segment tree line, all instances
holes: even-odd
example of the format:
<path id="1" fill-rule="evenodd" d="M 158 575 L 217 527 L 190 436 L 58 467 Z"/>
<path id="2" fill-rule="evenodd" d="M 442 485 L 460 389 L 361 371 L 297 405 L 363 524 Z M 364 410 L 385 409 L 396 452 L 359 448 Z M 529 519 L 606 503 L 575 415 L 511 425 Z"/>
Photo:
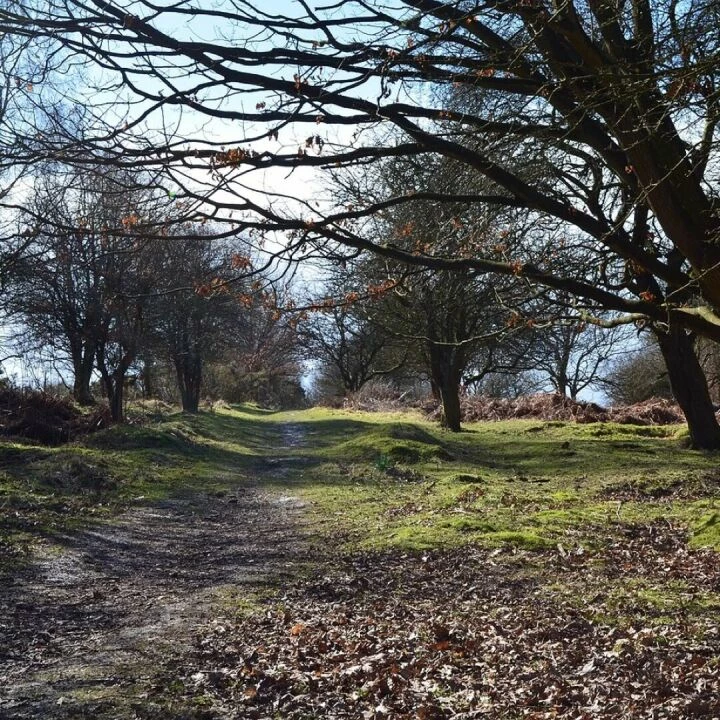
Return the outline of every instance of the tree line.
<path id="1" fill-rule="evenodd" d="M 17 217 L 18 227 L 34 227 L 22 251 L 6 273 L 2 307 L 6 322 L 14 326 L 14 346 L 26 354 L 37 354 L 70 380 L 73 398 L 81 405 L 95 405 L 97 388 L 103 392 L 115 421 L 123 421 L 125 393 L 129 383 L 141 387 L 143 397 L 178 398 L 185 412 L 198 412 L 201 397 L 234 401 L 257 400 L 266 404 L 303 404 L 306 398 L 299 382 L 305 361 L 313 364 L 315 398 L 329 402 L 355 394 L 376 378 L 416 394 L 430 391 L 440 406 L 442 425 L 455 432 L 461 429 L 461 396 L 468 393 L 504 397 L 550 389 L 575 400 L 583 390 L 605 388 L 611 396 L 628 403 L 669 392 L 656 346 L 629 353 L 631 341 L 625 326 L 604 330 L 570 311 L 570 299 L 529 292 L 522 278 L 500 278 L 468 272 L 439 271 L 366 256 L 325 263 L 308 289 L 278 286 L 240 234 L 219 239 L 212 227 L 177 218 L 177 200 L 154 188 L 145 175 L 101 167 L 80 169 L 55 165 L 38 174 L 27 203 Z M 452 208 L 426 208 L 426 215 L 399 213 L 383 219 L 383 232 L 399 238 L 436 243 L 442 234 L 445 243 L 458 246 L 468 241 L 465 235 L 494 220 L 459 221 Z M 505 250 L 527 239 L 519 230 L 504 236 Z M 352 176 L 342 180 L 347 192 L 361 192 Z M 636 377 L 637 369 L 655 380 L 648 388 Z M 707 346 L 705 367 L 718 356 Z M 393 160 L 385 175 L 402 171 Z M 429 182 L 416 170 L 415 183 Z"/>
<path id="2" fill-rule="evenodd" d="M 720 116 L 720 11 L 715 1 L 633 0 L 615 3 L 572 0 L 398 0 L 390 3 L 359 0 L 316 8 L 300 0 L 275 13 L 254 2 L 201 8 L 186 0 L 164 7 L 140 0 L 130 12 L 118 3 L 2 3 L 0 27 L 11 46 L 2 56 L 13 62 L 27 45 L 45 61 L 6 73 L 8 92 L 17 102 L 5 111 L 4 164 L 12 173 L 48 160 L 149 170 L 186 203 L 192 217 L 214 220 L 218 237 L 241 228 L 254 244 L 282 234 L 285 260 L 303 262 L 315 257 L 346 264 L 365 254 L 418 269 L 416 274 L 392 270 L 372 293 L 401 295 L 426 269 L 445 279 L 424 291 L 434 307 L 470 288 L 474 299 L 488 287 L 502 315 L 495 328 L 549 323 L 606 328 L 635 327 L 653 338 L 696 447 L 720 448 L 720 432 L 700 355 L 700 340 L 720 341 L 720 234 L 717 127 Z M 306 167 L 325 171 L 331 192 L 311 201 L 280 190 L 261 195 L 269 171 L 301 172 Z M 436 364 L 444 367 L 449 382 L 468 345 L 455 337 L 435 343 Z M 55 61 L 82 70 L 86 82 L 51 87 L 47 67 Z M 91 130 L 78 137 L 67 108 L 86 106 Z M 430 325 L 407 334 L 452 336 L 461 330 Z"/>
<path id="3" fill-rule="evenodd" d="M 34 227 L 22 251 L 6 274 L 2 305 L 5 321 L 14 327 L 14 346 L 28 356 L 36 354 L 69 379 L 72 395 L 80 405 L 94 405 L 103 391 L 114 421 L 123 421 L 125 393 L 129 383 L 141 388 L 143 397 L 176 397 L 186 412 L 198 412 L 201 397 L 259 401 L 269 404 L 302 404 L 305 399 L 300 382 L 304 361 L 313 364 L 315 398 L 331 402 L 359 391 L 375 378 L 416 393 L 429 390 L 442 408 L 442 423 L 453 432 L 461 429 L 461 395 L 468 393 L 507 397 L 548 388 L 575 400 L 584 389 L 601 387 L 612 360 L 626 357 L 629 338 L 623 325 L 611 331 L 584 322 L 578 314 L 558 315 L 559 298 L 528 293 L 522 278 L 501 279 L 465 272 L 438 271 L 366 256 L 324 264 L 309 288 L 285 288 L 281 294 L 241 234 L 219 239 L 211 226 L 178 219 L 177 200 L 154 188 L 145 175 L 101 167 L 79 169 L 55 164 L 37 175 L 27 202 L 17 218 L 18 227 Z M 435 243 L 444 232 L 446 244 L 461 245 L 469 228 L 475 233 L 483 221 L 459 223 L 453 206 L 423 215 L 400 213 L 384 219 L 383 233 Z M 630 400 L 666 392 L 662 384 Z M 615 376 L 625 393 L 637 385 Z M 346 189 L 359 192 L 352 177 L 343 178 Z M 525 237 L 505 235 L 506 248 Z M 418 185 L 429 181 L 416 170 L 414 177 Z M 403 171 L 393 162 L 385 174 Z M 452 236 L 442 229 L 451 224 Z"/>
<path id="4" fill-rule="evenodd" d="M 19 227 L 33 227 L 27 243 L 6 274 L 2 305 L 6 321 L 14 327 L 14 344 L 27 354 L 37 353 L 46 364 L 54 360 L 56 371 L 72 376 L 72 395 L 82 406 L 96 403 L 92 388 L 98 375 L 114 421 L 123 421 L 125 391 L 130 380 L 139 382 L 146 397 L 157 397 L 161 377 L 171 375 L 184 411 L 198 412 L 205 373 L 222 368 L 239 376 L 233 381 L 226 377 L 224 393 L 241 392 L 240 400 L 299 392 L 295 329 L 277 314 L 275 293 L 263 271 L 254 272 L 248 246 L 240 237 L 229 237 L 220 242 L 206 226 L 174 219 L 175 203 L 148 186 L 146 177 L 113 169 L 52 167 L 39 174 L 25 207 L 17 219 Z M 248 272 L 244 280 L 228 283 L 239 266 Z"/>

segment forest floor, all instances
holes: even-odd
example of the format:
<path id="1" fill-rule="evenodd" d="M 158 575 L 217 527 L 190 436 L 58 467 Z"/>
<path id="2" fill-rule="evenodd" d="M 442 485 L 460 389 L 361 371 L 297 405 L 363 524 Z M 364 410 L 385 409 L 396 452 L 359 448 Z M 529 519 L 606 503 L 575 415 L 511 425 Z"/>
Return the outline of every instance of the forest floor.
<path id="1" fill-rule="evenodd" d="M 461 435 L 448 434 L 414 416 L 312 411 L 276 414 L 245 407 L 191 417 L 158 415 L 139 426 L 109 429 L 77 444 L 51 449 L 20 443 L 0 442 L 0 719 L 69 719 L 412 718 L 720 718 L 720 475 L 715 456 L 682 449 L 682 429 L 525 421 L 472 425 Z"/>

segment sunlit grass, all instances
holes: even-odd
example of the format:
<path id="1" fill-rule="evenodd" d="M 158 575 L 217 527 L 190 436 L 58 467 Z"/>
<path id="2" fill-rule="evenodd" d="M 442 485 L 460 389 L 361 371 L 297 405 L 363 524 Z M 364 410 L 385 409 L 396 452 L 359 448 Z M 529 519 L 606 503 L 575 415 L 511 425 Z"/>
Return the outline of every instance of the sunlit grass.
<path id="1" fill-rule="evenodd" d="M 452 546 L 471 542 L 495 546 L 504 543 L 530 548 L 600 542 L 604 531 L 625 523 L 643 523 L 662 518 L 685 525 L 693 533 L 691 543 L 720 548 L 717 496 L 717 457 L 684 448 L 681 428 L 524 421 L 470 424 L 462 434 L 449 433 L 413 413 L 373 414 L 322 409 L 273 413 L 250 405 L 194 414 L 159 414 L 143 425 L 111 428 L 78 443 L 54 449 L 7 441 L 0 444 L 0 505 L 3 509 L 0 538 L 10 545 L 27 543 L 34 535 L 51 534 L 68 525 L 110 516 L 130 503 L 150 502 L 177 494 L 217 491 L 250 484 L 300 495 L 309 506 L 307 532 L 347 549 L 395 547 L 411 549 Z"/>

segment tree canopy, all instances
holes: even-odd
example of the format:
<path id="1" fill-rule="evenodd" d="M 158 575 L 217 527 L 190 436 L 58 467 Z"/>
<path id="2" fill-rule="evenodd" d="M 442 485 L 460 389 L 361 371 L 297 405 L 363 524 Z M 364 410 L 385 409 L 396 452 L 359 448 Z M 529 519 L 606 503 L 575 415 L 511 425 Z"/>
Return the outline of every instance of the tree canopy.
<path id="1" fill-rule="evenodd" d="M 271 10 L 257 2 L 225 2 L 207 9 L 188 0 L 159 4 L 143 0 L 127 6 L 95 2 L 9 2 L 0 9 L 0 29 L 8 36 L 46 43 L 53 56 L 81 68 L 86 81 L 50 107 L 38 102 L 44 115 L 33 138 L 13 149 L 14 156 L 153 168 L 189 216 L 207 216 L 252 233 L 259 244 L 274 230 L 286 233 L 281 252 L 296 260 L 319 254 L 338 258 L 365 250 L 396 260 L 437 269 L 516 276 L 575 298 L 574 310 L 603 325 L 594 308 L 616 312 L 612 322 L 642 323 L 659 335 L 664 354 L 688 358 L 687 331 L 720 340 L 720 218 L 718 214 L 718 156 L 720 9 L 714 0 L 492 0 L 357 0 L 318 7 L 301 0 Z M 462 193 L 454 187 L 402 191 L 350 205 L 331 194 L 298 198 L 290 188 L 261 194 L 262 180 L 281 169 L 302 179 L 304 169 L 372 165 L 394 156 L 451 162 L 474 179 Z M 479 235 L 458 251 L 440 243 L 417 247 L 376 235 L 375 217 L 396 207 L 432 201 L 489 209 L 504 216 L 510 230 L 516 223 L 533 224 L 544 239 L 514 257 L 502 253 L 502 231 Z M 62 108 L 91 98 L 92 130 L 77 138 L 63 131 Z M 697 369 L 690 359 L 675 363 L 675 384 Z M 720 443 L 717 425 L 701 444 Z"/>
<path id="2" fill-rule="evenodd" d="M 148 2 L 134 3 L 132 15 L 115 3 L 14 3 L 2 13 L 3 30 L 13 35 L 51 36 L 62 52 L 95 63 L 104 84 L 94 107 L 106 124 L 80 143 L 84 153 L 90 141 L 118 163 L 164 164 L 175 180 L 191 169 L 214 170 L 216 182 L 231 191 L 227 200 L 206 196 L 207 204 L 255 213 L 246 223 L 329 237 L 347 245 L 392 250 L 362 235 L 349 221 L 376 211 L 376 206 L 346 210 L 330 207 L 315 219 L 282 216 L 252 198 L 245 188 L 249 171 L 268 167 L 331 166 L 397 154 L 438 154 L 455 159 L 487 179 L 487 189 L 467 201 L 517 207 L 553 220 L 597 243 L 599 253 L 620 257 L 630 268 L 607 277 L 607 289 L 563 277 L 550 262 L 516 268 L 488 257 L 446 258 L 446 262 L 507 273 L 522 271 L 528 276 L 660 321 L 669 314 L 712 335 L 720 332 L 697 305 L 688 303 L 688 290 L 694 290 L 710 305 L 720 305 L 718 222 L 715 206 L 717 97 L 718 10 L 715 3 L 636 0 L 629 2 L 452 2 L 400 0 L 394 3 L 352 2 L 315 11 L 305 2 L 292 3 L 286 14 L 265 12 L 253 3 L 228 3 L 206 11 L 187 1 L 162 7 Z M 218 142 L 203 134 L 172 134 L 171 121 L 159 129 L 155 115 L 174 106 L 212 118 L 240 122 L 240 128 Z M 327 126 L 371 127 L 386 123 L 401 130 L 400 141 L 384 145 L 371 133 L 366 141 L 332 143 Z M 277 153 L 252 147 L 301 124 L 308 126 L 307 146 Z M 107 103 L 114 83 L 124 86 L 128 113 L 121 125 L 111 127 Z M 134 131 L 152 124 L 160 131 L 140 138 Z M 199 188 L 185 178 L 185 192 L 199 200 Z M 207 28 L 208 40 L 198 40 L 193 28 Z M 540 172 L 525 173 L 527 154 Z M 50 134 L 44 146 L 48 152 L 57 149 Z M 472 94 L 474 102 L 462 103 L 463 91 Z M 636 290 L 634 300 L 624 296 L 622 290 Z M 455 101 L 441 90 L 452 88 Z"/>

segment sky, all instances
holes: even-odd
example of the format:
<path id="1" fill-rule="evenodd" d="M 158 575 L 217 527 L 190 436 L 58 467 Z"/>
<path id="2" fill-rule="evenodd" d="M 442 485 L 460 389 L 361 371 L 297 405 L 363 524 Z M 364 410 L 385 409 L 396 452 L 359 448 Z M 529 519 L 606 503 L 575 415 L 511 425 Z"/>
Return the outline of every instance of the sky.
<path id="1" fill-rule="evenodd" d="M 298 168 L 292 172 L 275 168 L 253 174 L 248 192 L 251 198 L 260 201 L 268 195 L 280 194 L 306 201 L 330 202 L 333 198 L 326 196 L 326 183 L 317 171 L 310 168 Z M 178 136 L 201 138 L 208 141 L 235 146 L 244 134 L 255 134 L 256 128 L 240 128 L 232 122 L 202 118 L 187 112 L 181 113 L 177 107 L 170 107 L 151 117 L 144 129 L 148 134 L 162 130 L 161 126 L 173 126 Z M 175 37 L 190 37 L 200 40 L 210 41 L 229 32 L 228 28 L 201 16 L 174 17 L 158 24 L 160 28 Z M 296 129 L 291 127 L 283 130 L 278 140 L 265 140 L 254 143 L 253 147 L 256 151 L 287 152 L 291 154 L 304 145 L 308 130 L 306 125 Z M 120 126 L 126 120 L 120 99 L 122 94 L 91 91 L 92 102 L 105 104 L 105 120 L 112 120 Z M 325 134 L 325 141 L 346 144 L 352 143 L 353 128 L 328 128 L 324 126 L 312 131 Z M 85 71 L 83 81 L 89 86 L 107 87 L 107 75 L 96 70 L 89 72 Z M 273 0 L 268 5 L 276 14 L 291 13 L 298 5 L 290 0 Z M 299 279 L 312 287 L 317 273 L 313 267 L 302 267 Z M 15 372 L 27 376 L 29 369 L 11 361 L 5 364 L 7 373 Z M 193 171 L 192 177 L 200 186 L 209 180 L 203 171 Z M 74 85 L 79 103 L 84 100 L 80 83 Z M 271 250 L 279 247 L 284 239 L 278 236 L 270 245 Z M 158 81 L 146 81 L 145 90 L 151 90 L 159 85 Z M 252 104 L 258 101 L 258 97 L 249 97 L 247 102 Z M 220 191 L 218 197 L 229 196 L 225 191 Z M 169 199 L 175 191 L 168 186 Z M 129 4 L 128 11 L 132 13 L 133 5 Z M 142 105 L 135 108 L 135 112 L 143 109 Z M 591 395 L 591 399 L 597 399 L 597 393 Z"/>

